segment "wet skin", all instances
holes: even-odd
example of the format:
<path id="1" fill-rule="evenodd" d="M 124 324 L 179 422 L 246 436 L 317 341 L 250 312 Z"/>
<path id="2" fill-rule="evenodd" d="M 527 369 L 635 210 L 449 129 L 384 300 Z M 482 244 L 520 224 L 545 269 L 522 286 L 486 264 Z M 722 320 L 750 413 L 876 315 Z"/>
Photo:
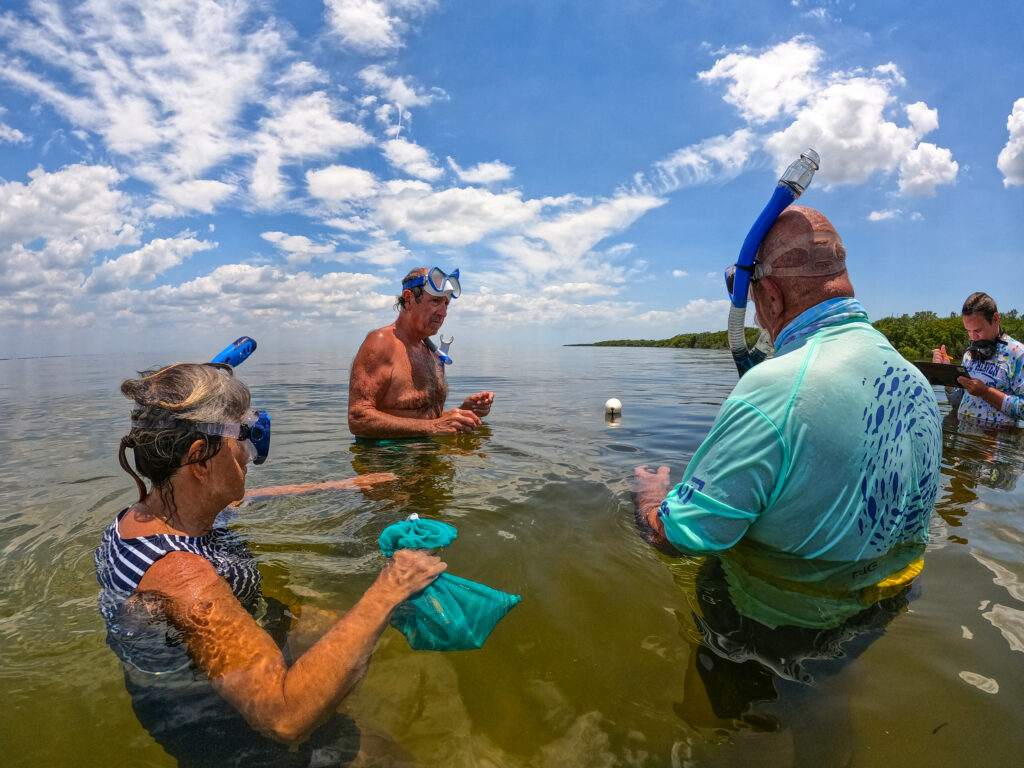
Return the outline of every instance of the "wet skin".
<path id="1" fill-rule="evenodd" d="M 241 713 L 255 730 L 284 743 L 299 743 L 334 712 L 341 701 L 365 674 L 375 643 L 387 625 L 393 608 L 434 581 L 447 566 L 438 558 L 423 551 L 398 550 L 360 600 L 290 667 L 270 635 L 255 622 L 208 560 L 188 552 L 172 552 L 158 559 L 144 574 L 135 593 L 182 631 L 189 656 L 207 675 L 218 692 Z M 126 514 L 119 533 L 126 538 L 162 533 L 201 536 L 209 532 L 221 509 L 244 498 L 248 451 L 233 438 L 224 438 L 221 449 L 213 458 L 187 463 L 202 454 L 203 441 L 195 441 L 179 470 L 170 478 L 175 508 L 164 506 L 164 496 L 153 490 Z"/>
<path id="2" fill-rule="evenodd" d="M 442 366 L 436 354 L 422 342 L 439 331 L 447 314 L 450 298 L 426 294 L 416 297 L 408 289 L 402 293 L 405 304 L 396 323 L 370 332 L 353 360 L 350 376 L 349 401 L 349 428 L 354 435 L 369 438 L 393 438 L 469 432 L 479 426 L 481 417 L 488 415 L 493 399 L 493 392 L 480 392 L 466 398 L 461 407 L 444 411 L 448 390 Z"/>

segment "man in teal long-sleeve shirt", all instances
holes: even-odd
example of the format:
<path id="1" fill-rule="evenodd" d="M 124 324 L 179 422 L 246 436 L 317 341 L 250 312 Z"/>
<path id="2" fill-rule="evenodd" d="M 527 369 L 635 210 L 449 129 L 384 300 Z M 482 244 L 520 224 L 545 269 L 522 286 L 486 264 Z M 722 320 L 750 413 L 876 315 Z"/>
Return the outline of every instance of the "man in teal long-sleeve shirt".
<path id="1" fill-rule="evenodd" d="M 775 354 L 746 373 L 723 405 L 710 432 L 686 468 L 681 482 L 670 491 L 669 468 L 636 468 L 638 522 L 649 524 L 654 542 L 692 556 L 737 549 L 743 556 L 730 574 L 743 588 L 731 590 L 738 609 L 769 626 L 833 627 L 864 608 L 878 583 L 903 570 L 907 582 L 917 572 L 939 483 L 941 423 L 933 391 L 918 369 L 900 356 L 883 335 L 873 329 L 855 295 L 845 266 L 846 254 L 838 233 L 822 213 L 793 205 L 780 216 L 764 240 L 756 258 L 751 291 L 759 323 L 773 338 Z M 818 591 L 823 600 L 804 600 Z"/>

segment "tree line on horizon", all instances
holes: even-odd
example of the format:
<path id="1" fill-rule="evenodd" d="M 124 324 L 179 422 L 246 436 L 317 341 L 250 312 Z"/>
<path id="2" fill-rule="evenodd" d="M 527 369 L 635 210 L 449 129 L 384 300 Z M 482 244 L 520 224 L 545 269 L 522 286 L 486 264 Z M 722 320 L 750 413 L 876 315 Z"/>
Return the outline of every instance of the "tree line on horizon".
<path id="1" fill-rule="evenodd" d="M 912 315 L 904 314 L 897 317 L 885 317 L 871 324 L 884 335 L 903 357 L 909 360 L 931 360 L 932 350 L 945 345 L 947 351 L 954 360 L 960 360 L 969 343 L 960 314 L 952 311 L 947 317 L 939 317 L 934 311 L 919 311 Z M 703 349 L 728 349 L 727 331 L 722 331 L 682 334 L 659 340 L 613 340 L 596 342 L 589 346 L 647 347 L 661 347 Z M 1014 309 L 1000 314 L 1002 330 L 1014 338 L 1024 341 L 1024 318 Z M 748 346 L 753 346 L 760 333 L 760 329 L 746 327 L 745 334 Z"/>

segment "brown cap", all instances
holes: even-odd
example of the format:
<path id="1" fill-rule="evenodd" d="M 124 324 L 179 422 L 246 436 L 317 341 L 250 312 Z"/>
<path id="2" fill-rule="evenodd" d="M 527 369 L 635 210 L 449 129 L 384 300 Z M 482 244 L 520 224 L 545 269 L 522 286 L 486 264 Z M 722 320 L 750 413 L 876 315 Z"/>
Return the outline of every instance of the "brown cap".
<path id="1" fill-rule="evenodd" d="M 843 273 L 846 268 L 846 252 L 839 235 L 829 220 L 817 210 L 797 205 L 791 205 L 783 211 L 765 237 L 758 250 L 756 261 L 763 266 L 765 275 L 784 276 L 829 276 Z"/>

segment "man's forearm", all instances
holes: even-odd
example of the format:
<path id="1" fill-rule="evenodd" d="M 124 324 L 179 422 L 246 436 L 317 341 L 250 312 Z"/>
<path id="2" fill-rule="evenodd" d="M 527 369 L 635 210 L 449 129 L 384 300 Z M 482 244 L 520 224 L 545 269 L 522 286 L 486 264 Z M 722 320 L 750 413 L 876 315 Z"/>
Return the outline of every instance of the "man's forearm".
<path id="1" fill-rule="evenodd" d="M 380 411 L 362 411 L 357 415 L 349 417 L 349 429 L 357 437 L 376 439 L 413 437 L 434 434 L 435 419 L 429 418 L 415 418 L 394 416 Z"/>
<path id="2" fill-rule="evenodd" d="M 982 399 L 996 410 L 1001 410 L 1004 399 L 1007 396 L 1004 393 L 993 387 L 989 386 L 981 395 Z"/>

